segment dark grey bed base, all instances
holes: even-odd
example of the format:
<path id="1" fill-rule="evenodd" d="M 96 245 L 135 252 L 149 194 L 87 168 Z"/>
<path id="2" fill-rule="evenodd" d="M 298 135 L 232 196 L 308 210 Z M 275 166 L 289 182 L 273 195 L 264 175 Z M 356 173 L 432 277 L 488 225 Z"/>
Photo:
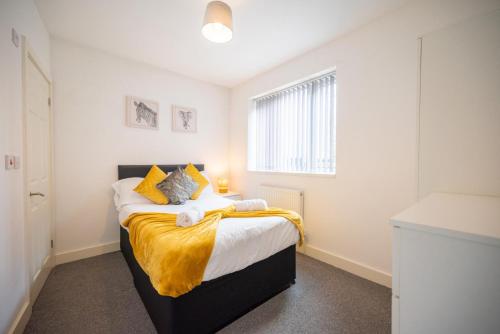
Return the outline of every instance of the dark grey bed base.
<path id="1" fill-rule="evenodd" d="M 149 278 L 144 272 L 135 259 L 129 240 L 128 232 L 120 227 L 120 247 L 133 276 L 136 288 L 156 328 L 159 333 L 212 333 L 222 328 L 285 289 L 295 282 L 296 273 L 295 250 L 295 244 L 269 257 L 242 270 L 203 283 L 188 293 L 176 298 L 159 295 L 151 284 Z M 151 166 L 146 165 L 138 166 L 118 166 L 118 173 L 119 179 L 131 177 L 144 177 Z M 176 169 L 178 165 L 158 165 L 165 173 Z M 203 164 L 195 165 L 199 170 L 203 170 Z"/>

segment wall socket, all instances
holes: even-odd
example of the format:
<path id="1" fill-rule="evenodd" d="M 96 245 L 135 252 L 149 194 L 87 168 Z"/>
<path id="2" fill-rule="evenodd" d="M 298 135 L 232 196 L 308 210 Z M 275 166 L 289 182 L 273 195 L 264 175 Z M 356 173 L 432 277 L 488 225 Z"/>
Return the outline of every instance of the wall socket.
<path id="1" fill-rule="evenodd" d="M 11 30 L 11 39 L 13 44 L 17 47 L 19 47 L 19 45 L 20 41 L 19 36 L 17 32 L 13 27 Z"/>

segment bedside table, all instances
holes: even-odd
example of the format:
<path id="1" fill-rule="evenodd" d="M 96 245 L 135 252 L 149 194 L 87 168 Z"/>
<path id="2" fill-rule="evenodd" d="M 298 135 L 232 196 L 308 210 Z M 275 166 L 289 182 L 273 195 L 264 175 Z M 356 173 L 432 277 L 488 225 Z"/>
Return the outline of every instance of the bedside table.
<path id="1" fill-rule="evenodd" d="M 233 200 L 240 200 L 242 199 L 240 194 L 236 192 L 230 191 L 226 192 L 228 193 L 222 193 L 216 192 L 216 194 L 225 198 L 227 198 Z"/>

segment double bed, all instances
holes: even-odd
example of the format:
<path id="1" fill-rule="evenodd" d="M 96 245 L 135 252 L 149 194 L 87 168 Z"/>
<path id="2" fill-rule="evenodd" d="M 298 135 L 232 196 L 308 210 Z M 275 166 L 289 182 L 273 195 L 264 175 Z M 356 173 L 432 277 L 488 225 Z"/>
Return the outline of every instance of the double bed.
<path id="1" fill-rule="evenodd" d="M 129 239 L 128 230 L 120 224 L 120 247 L 133 276 L 135 286 L 156 328 L 159 333 L 213 333 L 285 289 L 295 282 L 295 244 L 299 237 L 295 228 L 282 217 L 261 217 L 259 218 L 230 218 L 221 220 L 217 229 L 215 244 L 204 274 L 202 284 L 187 293 L 175 298 L 158 294 L 146 274 L 135 259 Z M 205 211 L 225 207 L 233 202 L 208 191 L 198 199 L 190 201 L 183 205 L 130 204 L 119 208 L 119 220 L 121 224 L 130 214 L 142 212 L 159 212 L 178 213 L 194 206 Z M 119 165 L 118 170 L 118 180 L 134 177 L 144 177 L 152 166 L 149 165 Z M 167 173 L 186 165 L 159 165 L 158 167 Z M 205 166 L 197 164 L 196 169 L 203 171 Z"/>

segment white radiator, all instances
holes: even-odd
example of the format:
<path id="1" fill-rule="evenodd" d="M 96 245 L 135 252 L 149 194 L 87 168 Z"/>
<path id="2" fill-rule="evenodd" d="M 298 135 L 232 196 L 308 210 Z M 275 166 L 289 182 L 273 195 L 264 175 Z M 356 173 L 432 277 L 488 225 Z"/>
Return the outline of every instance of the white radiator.
<path id="1" fill-rule="evenodd" d="M 258 189 L 258 193 L 259 197 L 266 200 L 269 206 L 273 207 L 277 207 L 289 210 L 292 210 L 298 213 L 303 217 L 304 206 L 303 197 L 303 191 L 301 190 L 279 187 L 267 185 L 260 185 Z"/>

